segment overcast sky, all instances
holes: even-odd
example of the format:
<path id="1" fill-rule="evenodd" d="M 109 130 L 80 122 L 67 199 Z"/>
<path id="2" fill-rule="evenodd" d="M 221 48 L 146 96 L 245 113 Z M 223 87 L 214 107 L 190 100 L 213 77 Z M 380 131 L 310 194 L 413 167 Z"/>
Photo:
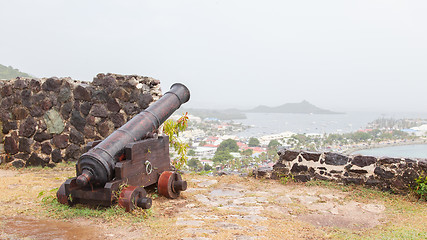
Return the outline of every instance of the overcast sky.
<path id="1" fill-rule="evenodd" d="M 226 108 L 230 107 L 249 108 L 259 105 L 277 106 L 285 103 L 306 100 L 320 107 L 340 111 L 358 110 L 375 111 L 427 111 L 427 1 L 360 0 L 350 1 L 303 0 L 299 1 L 199 0 L 187 1 L 101 0 L 97 1 L 35 0 L 20 1 L 0 0 L 0 64 L 14 67 L 38 77 L 67 76 L 80 80 L 90 80 L 99 72 L 107 72 L 150 76 L 161 80 L 164 93 L 175 82 L 182 82 L 190 88 L 192 96 L 188 107 Z"/>

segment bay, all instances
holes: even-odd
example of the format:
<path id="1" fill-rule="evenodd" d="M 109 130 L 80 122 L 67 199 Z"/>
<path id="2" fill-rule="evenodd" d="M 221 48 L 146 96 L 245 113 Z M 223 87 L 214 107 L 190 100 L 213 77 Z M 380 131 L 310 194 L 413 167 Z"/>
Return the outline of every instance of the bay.
<path id="1" fill-rule="evenodd" d="M 352 153 L 352 155 L 356 155 L 358 154 L 362 155 L 366 155 L 378 157 L 393 157 L 400 158 L 398 157 L 413 158 L 422 158 L 427 159 L 427 144 L 418 144 L 414 145 L 409 145 L 395 146 L 378 148 L 368 149 L 357 151 Z"/>
<path id="2" fill-rule="evenodd" d="M 251 137 L 260 137 L 265 135 L 276 134 L 288 131 L 296 133 L 315 133 L 319 134 L 332 133 L 344 133 L 353 132 L 361 129 L 365 129 L 368 123 L 380 118 L 392 118 L 396 119 L 407 118 L 422 118 L 427 119 L 427 113 L 386 113 L 364 112 L 350 112 L 343 114 L 302 114 L 280 113 L 245 113 L 248 118 L 244 119 L 232 120 L 235 122 L 251 126 L 251 127 L 237 134 L 237 136 L 244 138 Z"/>

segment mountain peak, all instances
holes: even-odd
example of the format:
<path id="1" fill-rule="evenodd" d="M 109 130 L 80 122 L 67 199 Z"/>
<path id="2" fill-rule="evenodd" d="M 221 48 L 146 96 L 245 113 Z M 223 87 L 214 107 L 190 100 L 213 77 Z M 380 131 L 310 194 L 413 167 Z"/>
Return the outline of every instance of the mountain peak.
<path id="1" fill-rule="evenodd" d="M 312 104 L 306 100 L 301 101 L 303 102 L 297 103 L 288 103 L 275 107 L 270 107 L 262 105 L 258 106 L 253 109 L 249 110 L 249 112 L 268 113 L 288 113 L 317 114 L 340 114 L 339 112 L 335 112 L 328 110 L 322 109 Z"/>

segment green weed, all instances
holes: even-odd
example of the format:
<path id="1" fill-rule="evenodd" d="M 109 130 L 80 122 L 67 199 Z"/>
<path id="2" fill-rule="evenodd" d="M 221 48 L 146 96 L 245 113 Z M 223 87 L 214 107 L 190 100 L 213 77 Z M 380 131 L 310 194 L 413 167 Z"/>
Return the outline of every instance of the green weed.
<path id="1" fill-rule="evenodd" d="M 427 200 L 427 176 L 423 177 L 423 176 L 418 177 L 420 178 L 415 179 L 416 186 L 414 187 L 414 191 L 419 197 L 419 198 Z"/>
<path id="2" fill-rule="evenodd" d="M 125 212 L 125 209 L 116 204 L 110 207 L 101 207 L 103 206 L 94 207 L 78 204 L 71 206 L 61 204 L 52 194 L 48 194 L 43 191 L 39 193 L 39 197 L 42 197 L 41 202 L 46 214 L 50 217 L 62 219 L 82 218 L 99 218 L 110 222 L 114 221 L 131 222 L 142 222 L 149 217 L 153 215 L 153 209 L 143 210 L 138 208 L 131 212 L 132 213 Z M 48 192 L 53 192 L 58 189 L 53 189 Z"/>

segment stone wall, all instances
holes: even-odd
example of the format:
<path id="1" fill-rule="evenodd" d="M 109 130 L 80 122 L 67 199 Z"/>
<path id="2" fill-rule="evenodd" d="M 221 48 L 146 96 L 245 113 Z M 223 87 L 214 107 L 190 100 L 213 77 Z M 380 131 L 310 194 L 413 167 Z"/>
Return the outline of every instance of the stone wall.
<path id="1" fill-rule="evenodd" d="M 311 180 L 328 180 L 340 182 L 346 184 L 350 183 L 376 187 L 382 190 L 398 193 L 406 193 L 414 183 L 414 179 L 423 174 L 427 173 L 427 160 L 423 159 L 392 158 L 386 157 L 379 158 L 370 156 L 360 156 L 362 155 L 348 156 L 330 152 L 322 153 L 293 151 L 284 149 L 277 152 L 281 158 L 274 166 L 270 177 L 274 178 L 278 178 L 286 176 L 291 176 L 297 181 L 305 182 Z"/>
<path id="2" fill-rule="evenodd" d="M 96 140 L 103 139 L 161 96 L 160 82 L 152 78 L 133 75 L 99 74 L 90 82 L 75 81 L 69 78 L 51 78 L 41 79 L 19 78 L 9 81 L 0 81 L 1 96 L 0 101 L 0 137 L 4 148 L 1 154 L 1 163 L 11 162 L 15 167 L 32 166 L 51 166 L 62 161 L 78 160 L 86 143 Z"/>

